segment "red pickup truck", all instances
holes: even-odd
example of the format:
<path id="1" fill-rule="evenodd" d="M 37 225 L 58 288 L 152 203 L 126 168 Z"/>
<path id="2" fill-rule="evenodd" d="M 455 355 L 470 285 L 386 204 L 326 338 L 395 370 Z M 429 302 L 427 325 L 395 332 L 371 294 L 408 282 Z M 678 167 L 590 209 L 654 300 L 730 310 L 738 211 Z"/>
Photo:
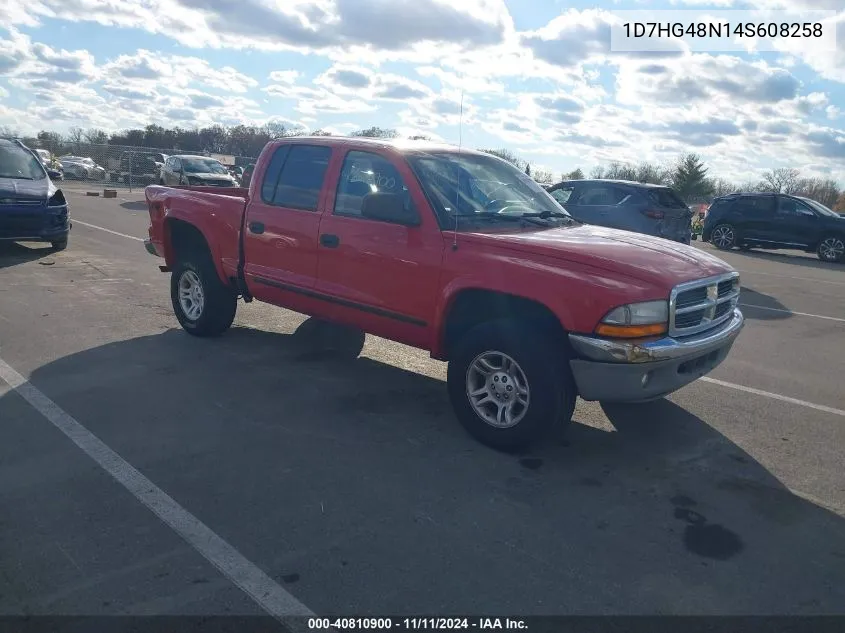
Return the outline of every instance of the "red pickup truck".
<path id="1" fill-rule="evenodd" d="M 233 324 L 238 299 L 262 301 L 430 351 L 432 358 L 449 361 L 447 389 L 457 417 L 471 434 L 486 444 L 504 450 L 520 449 L 540 438 L 552 425 L 569 423 L 577 395 L 589 401 L 636 402 L 663 397 L 707 373 L 724 360 L 744 324 L 738 308 L 739 274 L 723 261 L 692 247 L 638 234 L 579 224 L 530 178 L 500 158 L 447 145 L 329 137 L 303 137 L 269 142 L 258 160 L 248 189 L 146 187 L 151 223 L 145 249 L 166 261 L 160 268 L 170 273 L 173 311 L 184 329 L 197 336 L 218 336 Z"/>

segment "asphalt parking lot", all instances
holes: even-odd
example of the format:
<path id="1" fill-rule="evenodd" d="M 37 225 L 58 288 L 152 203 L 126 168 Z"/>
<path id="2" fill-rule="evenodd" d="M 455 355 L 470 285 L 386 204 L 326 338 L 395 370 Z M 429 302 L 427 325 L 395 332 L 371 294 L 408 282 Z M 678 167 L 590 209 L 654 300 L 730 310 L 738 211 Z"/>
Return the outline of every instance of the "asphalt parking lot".
<path id="1" fill-rule="evenodd" d="M 529 454 L 510 457 L 484 448 L 464 433 L 452 415 L 444 387 L 445 366 L 420 351 L 370 336 L 359 359 L 320 353 L 302 316 L 257 303 L 240 306 L 235 328 L 218 340 L 197 340 L 182 332 L 171 312 L 168 279 L 142 247 L 148 220 L 141 193 L 120 191 L 116 200 L 85 197 L 82 188 L 68 187 L 74 226 L 67 252 L 55 253 L 38 245 L 6 246 L 0 254 L 0 378 L 0 593 L 0 614 L 258 614 L 272 602 L 278 609 L 323 614 L 829 614 L 845 612 L 845 269 L 796 253 L 731 252 L 723 257 L 742 272 L 742 303 L 748 322 L 729 359 L 710 376 L 658 403 L 608 407 L 579 401 L 570 430 Z"/>

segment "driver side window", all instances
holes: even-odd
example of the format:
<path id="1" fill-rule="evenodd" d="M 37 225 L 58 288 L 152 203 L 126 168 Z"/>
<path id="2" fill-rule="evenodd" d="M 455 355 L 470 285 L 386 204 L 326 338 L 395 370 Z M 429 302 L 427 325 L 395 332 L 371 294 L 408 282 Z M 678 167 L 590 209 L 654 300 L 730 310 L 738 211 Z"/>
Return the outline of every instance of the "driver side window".
<path id="1" fill-rule="evenodd" d="M 779 198 L 777 211 L 778 215 L 793 216 L 805 216 L 816 215 L 806 205 L 794 199 L 783 197 Z"/>
<path id="2" fill-rule="evenodd" d="M 338 185 L 334 207 L 334 215 L 361 217 L 364 197 L 369 194 L 381 192 L 403 195 L 406 209 L 410 209 L 412 205 L 408 189 L 396 167 L 385 157 L 368 152 L 358 151 L 350 151 L 345 157 Z"/>

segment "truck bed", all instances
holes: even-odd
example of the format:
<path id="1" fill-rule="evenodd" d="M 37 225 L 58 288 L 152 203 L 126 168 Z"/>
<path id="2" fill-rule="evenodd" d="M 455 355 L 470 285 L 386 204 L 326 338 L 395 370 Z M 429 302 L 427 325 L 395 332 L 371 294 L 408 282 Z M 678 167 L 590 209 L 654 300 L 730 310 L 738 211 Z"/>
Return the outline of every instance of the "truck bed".
<path id="1" fill-rule="evenodd" d="M 151 185 L 144 188 L 150 216 L 150 241 L 157 254 L 165 258 L 168 265 L 172 265 L 167 225 L 172 229 L 173 223 L 184 222 L 191 224 L 202 233 L 211 250 L 212 258 L 222 279 L 227 280 L 237 275 L 240 249 L 240 236 L 245 209 L 248 198 L 248 189 L 243 188 L 199 187 L 174 187 Z"/>

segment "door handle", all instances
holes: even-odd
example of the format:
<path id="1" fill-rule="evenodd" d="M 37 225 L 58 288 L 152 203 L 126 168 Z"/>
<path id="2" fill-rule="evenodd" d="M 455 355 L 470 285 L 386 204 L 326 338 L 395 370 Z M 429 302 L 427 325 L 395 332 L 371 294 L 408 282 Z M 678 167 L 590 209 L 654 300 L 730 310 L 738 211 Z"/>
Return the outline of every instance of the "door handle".
<path id="1" fill-rule="evenodd" d="M 257 234 L 263 234 L 265 230 L 264 224 L 260 222 L 251 222 L 248 227 L 250 232 Z"/>
<path id="2" fill-rule="evenodd" d="M 340 241 L 338 236 L 331 234 L 322 234 L 320 237 L 320 244 L 328 248 L 335 248 L 339 245 Z"/>

